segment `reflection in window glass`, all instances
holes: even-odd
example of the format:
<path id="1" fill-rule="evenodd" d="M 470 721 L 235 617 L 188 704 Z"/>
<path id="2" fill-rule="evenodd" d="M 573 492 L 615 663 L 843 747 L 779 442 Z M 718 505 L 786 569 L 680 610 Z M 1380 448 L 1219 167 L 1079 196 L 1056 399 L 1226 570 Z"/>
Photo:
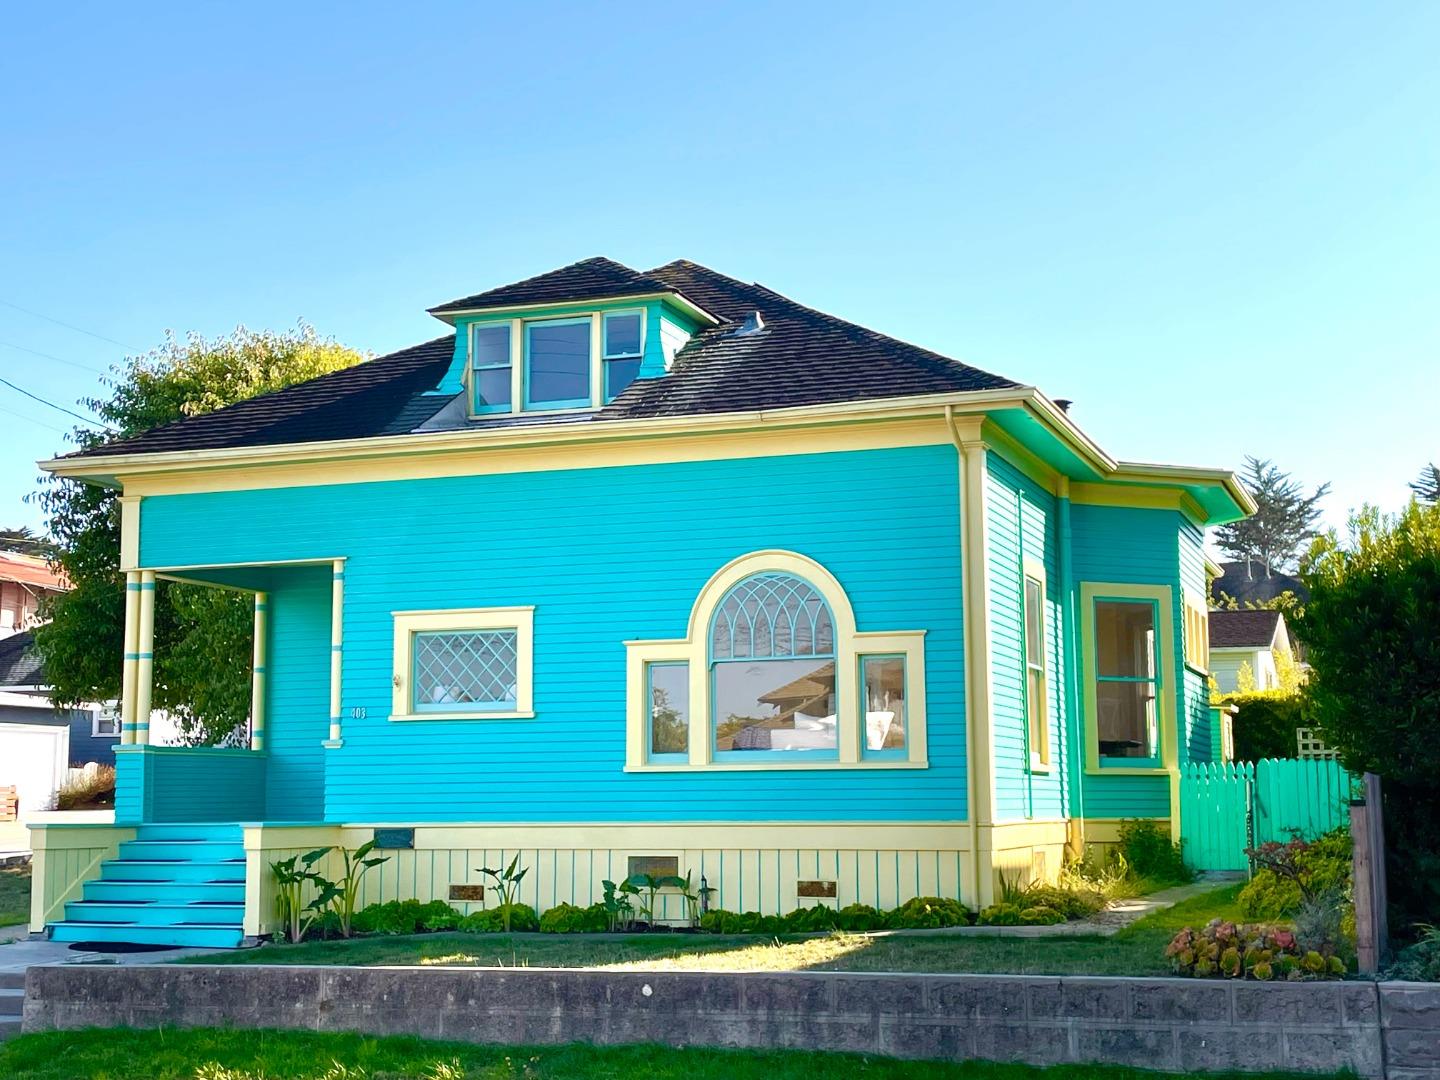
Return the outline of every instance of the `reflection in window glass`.
<path id="1" fill-rule="evenodd" d="M 627 388 L 637 378 L 641 362 L 638 358 L 632 359 L 606 360 L 605 365 L 606 391 L 606 401 L 612 400 Z"/>
<path id="2" fill-rule="evenodd" d="M 468 710 L 514 710 L 516 702 L 517 631 L 511 629 L 478 631 L 417 633 L 413 640 L 414 689 L 412 707 L 416 712 Z"/>
<path id="3" fill-rule="evenodd" d="M 590 342 L 591 324 L 589 319 L 539 322 L 527 324 L 527 378 L 526 399 L 529 404 L 562 407 L 590 404 Z"/>
<path id="4" fill-rule="evenodd" d="M 668 662 L 647 664 L 649 716 L 648 755 L 653 758 L 665 755 L 686 755 L 688 751 L 688 735 L 690 716 L 689 687 L 689 664 Z"/>
<path id="5" fill-rule="evenodd" d="M 906 744 L 905 677 L 905 659 L 899 656 L 864 657 L 861 668 L 861 693 L 866 704 L 864 720 L 865 746 L 866 751 L 903 750 Z"/>
<path id="6" fill-rule="evenodd" d="M 604 354 L 605 358 L 630 357 L 638 357 L 641 352 L 641 315 L 638 311 L 625 313 L 609 314 L 604 317 L 604 335 L 605 339 Z"/>
<path id="7" fill-rule="evenodd" d="M 835 751 L 838 746 L 834 662 L 809 659 L 733 660 L 713 665 L 713 683 L 715 722 L 715 749 L 719 751 Z"/>
<path id="8" fill-rule="evenodd" d="M 1156 757 L 1156 709 L 1158 688 L 1156 654 L 1155 605 L 1148 601 L 1106 601 L 1095 602 L 1097 684 L 1096 691 L 1099 752 L 1102 757 L 1148 759 Z"/>
<path id="9" fill-rule="evenodd" d="M 1024 585 L 1027 685 L 1027 705 L 1032 765 L 1048 765 L 1050 756 L 1050 741 L 1046 671 L 1044 616 L 1044 591 L 1042 583 L 1035 578 L 1027 576 Z"/>
<path id="10" fill-rule="evenodd" d="M 474 374 L 475 407 L 476 411 L 491 411 L 508 410 L 511 404 L 512 369 L 510 325 L 478 325 L 472 328 L 471 361 Z"/>

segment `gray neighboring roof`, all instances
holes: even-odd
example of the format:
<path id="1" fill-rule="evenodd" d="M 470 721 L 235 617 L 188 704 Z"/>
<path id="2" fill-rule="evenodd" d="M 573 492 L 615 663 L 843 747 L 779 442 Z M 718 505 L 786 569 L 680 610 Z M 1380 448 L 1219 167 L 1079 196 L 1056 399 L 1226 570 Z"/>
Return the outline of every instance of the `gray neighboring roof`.
<path id="1" fill-rule="evenodd" d="M 30 631 L 24 631 L 0 639 L 0 687 L 23 686 L 45 686 L 42 663 L 39 654 L 34 648 L 34 636 Z"/>
<path id="2" fill-rule="evenodd" d="M 1243 606 L 1246 602 L 1258 604 L 1269 602 L 1286 591 L 1293 592 L 1302 602 L 1308 599 L 1308 589 L 1297 576 L 1276 571 L 1267 576 L 1262 564 L 1234 561 L 1220 564 L 1224 574 L 1211 582 L 1211 598 L 1220 603 L 1222 593 Z"/>
<path id="3" fill-rule="evenodd" d="M 1281 612 L 1273 610 L 1213 610 L 1208 613 L 1209 643 L 1211 649 L 1224 648 L 1267 648 L 1273 645 L 1281 618 Z"/>
<path id="4" fill-rule="evenodd" d="M 707 414 L 884 399 L 905 396 L 1015 388 L 1016 382 L 804 306 L 761 285 L 742 282 L 683 259 L 641 274 L 606 260 L 589 260 L 547 275 L 475 295 L 453 304 L 521 304 L 540 296 L 559 301 L 614 295 L 623 277 L 635 292 L 673 291 L 722 321 L 695 334 L 676 356 L 671 371 L 663 377 L 637 381 L 611 403 L 594 412 L 567 417 L 566 423 Z M 443 409 L 449 399 L 432 394 L 454 357 L 453 334 L 209 413 L 177 421 L 134 436 L 67 455 L 73 457 L 236 448 L 376 437 L 414 432 Z M 548 422 L 543 415 L 464 419 L 454 426 L 477 429 Z M 764 325 L 757 333 L 738 334 L 747 317 L 758 310 Z"/>

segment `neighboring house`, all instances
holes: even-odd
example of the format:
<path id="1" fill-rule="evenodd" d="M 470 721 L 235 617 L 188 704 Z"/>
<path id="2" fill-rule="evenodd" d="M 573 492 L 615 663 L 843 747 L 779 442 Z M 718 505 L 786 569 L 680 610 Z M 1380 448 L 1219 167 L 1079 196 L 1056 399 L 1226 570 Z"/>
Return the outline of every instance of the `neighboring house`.
<path id="1" fill-rule="evenodd" d="M 57 709 L 52 706 L 49 696 L 50 687 L 44 675 L 42 661 L 34 646 L 33 632 L 27 631 L 0 640 L 0 695 L 11 704 L 0 706 L 0 723 L 40 724 L 68 728 L 68 747 L 66 758 L 70 767 L 79 767 L 92 762 L 108 765 L 113 764 L 113 751 L 120 738 L 119 713 L 112 705 L 87 704 L 75 708 Z"/>
<path id="2" fill-rule="evenodd" d="M 1209 614 L 1209 649 L 1211 674 L 1221 693 L 1236 693 L 1241 670 L 1248 666 L 1255 690 L 1275 689 L 1281 686 L 1280 667 L 1294 661 L 1286 623 L 1282 614 L 1273 610 L 1212 610 Z"/>
<path id="3" fill-rule="evenodd" d="M 45 559 L 9 551 L 0 551 L 0 639 L 33 627 L 40 619 L 39 609 L 42 599 L 62 591 L 67 587 L 61 577 L 53 572 Z"/>
<path id="4" fill-rule="evenodd" d="M 814 902 L 892 906 L 919 894 L 993 902 L 1001 874 L 1053 879 L 1068 846 L 1115 840 L 1122 818 L 1176 822 L 1180 764 L 1211 757 L 1205 645 L 1204 527 L 1241 518 L 1254 506 L 1230 472 L 1116 462 L 1039 391 L 814 310 L 684 260 L 642 273 L 596 258 L 431 309 L 449 328 L 442 337 L 297 386 L 50 462 L 47 471 L 119 490 L 128 604 L 116 827 L 83 843 L 120 855 L 106 878 L 161 877 L 43 910 L 56 937 L 231 944 L 275 926 L 268 861 L 292 851 L 378 838 L 390 861 L 370 878 L 364 900 L 412 895 L 477 906 L 478 867 L 518 856 L 528 871 L 519 898 L 539 908 L 598 900 L 602 882 L 637 871 L 693 873 L 714 906 L 775 912 Z M 188 749 L 148 746 L 154 586 L 160 576 L 254 593 L 257 636 L 251 749 Z M 80 839 L 36 829 L 38 887 L 58 898 L 78 884 L 55 853 Z M 667 890 L 665 918 L 685 910 Z"/>
<path id="5" fill-rule="evenodd" d="M 1232 600 L 1242 608 L 1249 604 L 1259 605 L 1268 603 L 1286 592 L 1292 593 L 1303 603 L 1309 596 L 1307 588 L 1299 577 L 1279 571 L 1267 574 L 1263 565 L 1257 562 L 1232 561 L 1219 564 L 1219 574 L 1212 578 L 1210 592 L 1212 603 L 1218 607 Z"/>

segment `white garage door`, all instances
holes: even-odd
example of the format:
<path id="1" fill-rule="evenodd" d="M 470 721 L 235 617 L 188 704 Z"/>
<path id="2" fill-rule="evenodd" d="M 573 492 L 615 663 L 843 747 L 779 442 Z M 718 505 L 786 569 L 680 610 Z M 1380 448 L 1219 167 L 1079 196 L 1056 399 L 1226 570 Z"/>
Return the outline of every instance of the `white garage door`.
<path id="1" fill-rule="evenodd" d="M 0 724 L 0 786 L 16 786 L 19 800 L 20 817 L 25 818 L 33 811 L 49 809 L 66 775 L 69 755 L 69 728 L 34 725 Z"/>

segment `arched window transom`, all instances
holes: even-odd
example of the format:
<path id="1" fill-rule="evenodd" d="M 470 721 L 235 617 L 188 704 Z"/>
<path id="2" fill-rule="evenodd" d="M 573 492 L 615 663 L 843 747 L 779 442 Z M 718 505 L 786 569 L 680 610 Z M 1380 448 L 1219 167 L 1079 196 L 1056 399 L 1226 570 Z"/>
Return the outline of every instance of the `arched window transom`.
<path id="1" fill-rule="evenodd" d="M 762 573 L 744 580 L 731 589 L 716 611 L 712 633 L 712 657 L 716 660 L 834 656 L 834 625 L 829 606 L 814 586 L 800 578 L 784 573 Z"/>

